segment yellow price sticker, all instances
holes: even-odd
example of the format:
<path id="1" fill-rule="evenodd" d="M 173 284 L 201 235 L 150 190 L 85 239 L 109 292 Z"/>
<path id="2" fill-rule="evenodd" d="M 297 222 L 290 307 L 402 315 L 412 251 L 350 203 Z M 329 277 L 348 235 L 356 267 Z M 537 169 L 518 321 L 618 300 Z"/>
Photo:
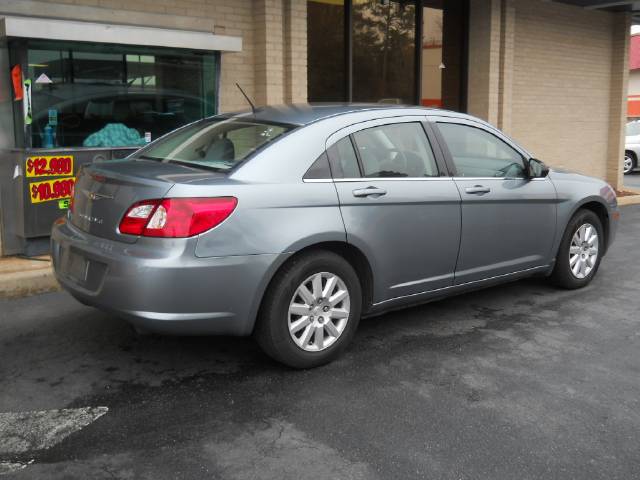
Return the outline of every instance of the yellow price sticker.
<path id="1" fill-rule="evenodd" d="M 35 177 L 58 176 L 68 176 L 73 175 L 73 163 L 74 157 L 71 155 L 58 155 L 56 156 L 33 156 L 27 158 L 25 164 L 26 176 L 30 178 Z"/>
<path id="2" fill-rule="evenodd" d="M 75 178 L 67 178 L 63 179 L 58 179 L 35 182 L 29 184 L 31 203 L 39 203 L 49 201 L 66 199 L 71 198 L 73 187 L 75 182 Z"/>

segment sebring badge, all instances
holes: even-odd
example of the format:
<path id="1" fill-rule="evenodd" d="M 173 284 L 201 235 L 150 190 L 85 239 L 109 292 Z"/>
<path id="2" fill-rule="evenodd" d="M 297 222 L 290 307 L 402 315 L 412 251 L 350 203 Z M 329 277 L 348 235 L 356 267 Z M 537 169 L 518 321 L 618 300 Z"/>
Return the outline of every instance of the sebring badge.
<path id="1" fill-rule="evenodd" d="M 81 213 L 76 214 L 81 218 L 90 223 L 102 224 L 103 223 L 103 219 L 102 218 L 96 217 Z"/>

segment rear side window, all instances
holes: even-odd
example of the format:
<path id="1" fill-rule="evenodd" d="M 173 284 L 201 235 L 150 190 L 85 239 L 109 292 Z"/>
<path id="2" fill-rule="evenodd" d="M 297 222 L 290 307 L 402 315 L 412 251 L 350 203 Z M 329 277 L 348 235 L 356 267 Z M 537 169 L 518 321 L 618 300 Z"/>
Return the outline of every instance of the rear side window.
<path id="1" fill-rule="evenodd" d="M 331 163 L 331 167 L 334 178 L 358 178 L 361 176 L 357 158 L 350 137 L 345 137 L 329 148 L 329 155 Z"/>
<path id="2" fill-rule="evenodd" d="M 433 177 L 439 174 L 431 147 L 420 123 L 398 123 L 365 129 L 354 134 L 354 140 L 359 153 L 365 177 L 373 178 L 378 177 Z"/>
<path id="3" fill-rule="evenodd" d="M 525 178 L 524 160 L 521 154 L 496 136 L 482 129 L 462 124 L 438 123 L 438 127 L 450 152 L 456 171 L 457 176 L 464 177 Z"/>
<path id="4" fill-rule="evenodd" d="M 303 179 L 307 180 L 316 179 L 331 179 L 331 172 L 328 159 L 326 152 L 324 152 L 318 157 L 304 175 Z"/>

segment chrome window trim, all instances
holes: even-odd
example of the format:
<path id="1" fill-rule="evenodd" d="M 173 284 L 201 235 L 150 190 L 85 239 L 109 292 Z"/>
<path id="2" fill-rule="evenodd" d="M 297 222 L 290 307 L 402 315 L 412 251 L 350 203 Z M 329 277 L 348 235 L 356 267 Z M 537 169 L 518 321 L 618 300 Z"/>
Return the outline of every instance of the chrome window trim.
<path id="1" fill-rule="evenodd" d="M 454 180 L 461 180 L 459 181 L 466 180 L 480 181 L 491 180 L 499 180 L 503 181 L 508 180 L 514 180 L 537 181 L 542 181 L 547 180 L 548 177 L 537 177 L 533 178 L 519 177 L 474 177 L 457 176 L 453 177 L 450 177 Z"/>
<path id="2" fill-rule="evenodd" d="M 390 181 L 439 181 L 452 180 L 452 177 L 444 176 L 439 176 L 437 177 L 370 177 L 348 178 L 324 179 L 303 179 L 303 183 L 326 183 L 333 182 L 337 183 L 356 182 Z"/>
<path id="3" fill-rule="evenodd" d="M 328 183 L 333 182 L 337 183 L 350 182 L 360 182 L 385 181 L 432 181 L 459 180 L 484 181 L 488 180 L 497 181 L 515 180 L 536 181 L 546 181 L 548 177 L 525 178 L 519 177 L 461 177 L 439 176 L 437 177 L 369 177 L 325 179 L 303 179 L 303 183 Z"/>

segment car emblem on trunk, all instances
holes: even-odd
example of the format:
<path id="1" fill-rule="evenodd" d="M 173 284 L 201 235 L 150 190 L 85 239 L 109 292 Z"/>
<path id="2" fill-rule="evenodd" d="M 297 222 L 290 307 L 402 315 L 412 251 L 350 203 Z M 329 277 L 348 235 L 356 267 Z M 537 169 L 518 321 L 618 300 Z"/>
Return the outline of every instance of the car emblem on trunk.
<path id="1" fill-rule="evenodd" d="M 94 192 L 86 191 L 88 190 L 83 190 L 83 192 L 88 198 L 92 200 L 107 199 L 113 199 L 114 197 L 110 195 L 105 194 L 101 194 Z"/>

